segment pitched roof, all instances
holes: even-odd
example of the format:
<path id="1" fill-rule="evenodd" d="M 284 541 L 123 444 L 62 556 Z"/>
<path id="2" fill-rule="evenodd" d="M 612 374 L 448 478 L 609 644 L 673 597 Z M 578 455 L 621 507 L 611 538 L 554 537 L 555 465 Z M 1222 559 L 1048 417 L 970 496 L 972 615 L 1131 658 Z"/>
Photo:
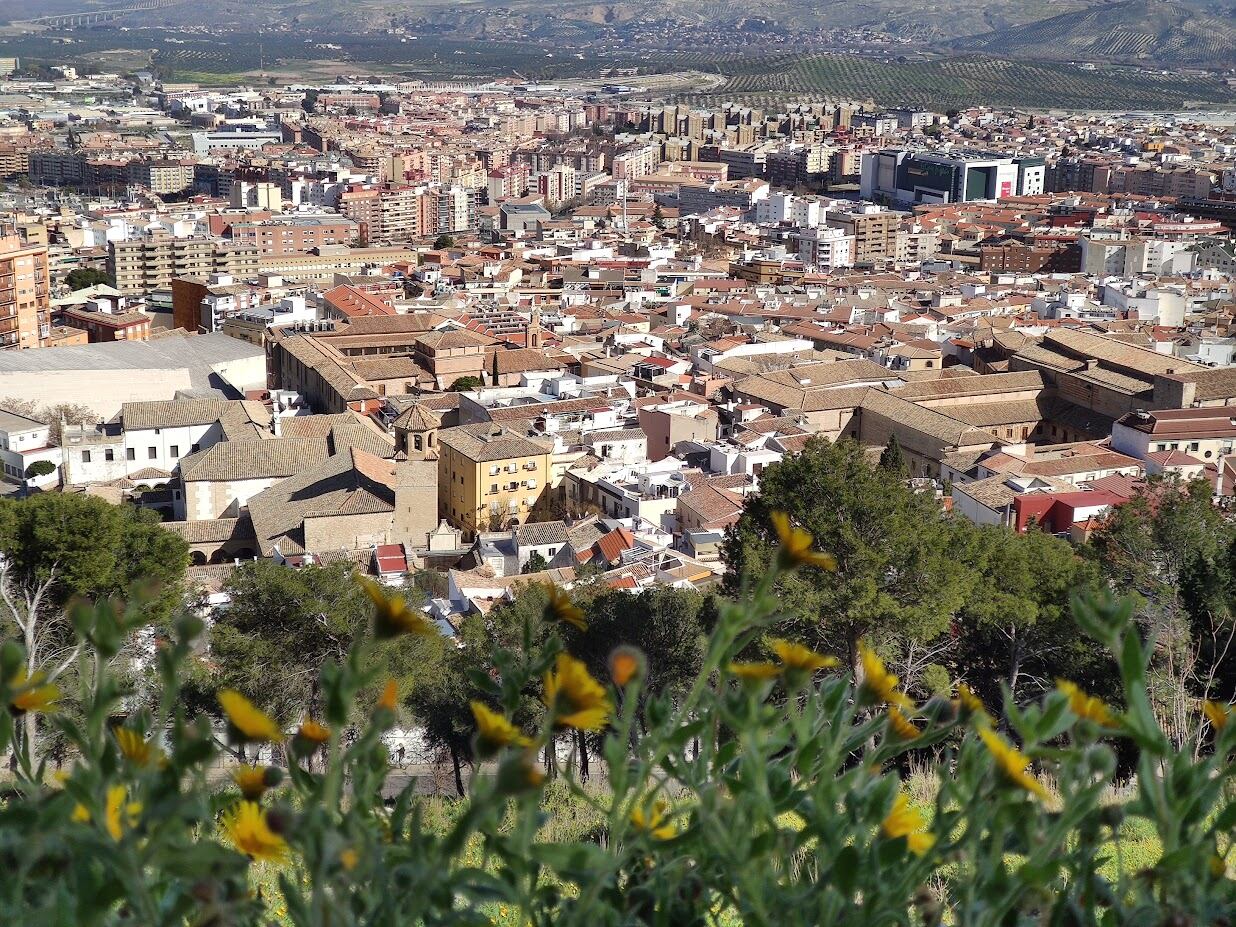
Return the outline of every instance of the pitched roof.
<path id="1" fill-rule="evenodd" d="M 277 545 L 282 553 L 299 553 L 305 549 L 304 523 L 306 519 L 341 515 L 393 513 L 398 469 L 399 465 L 352 447 L 347 453 L 336 454 L 306 469 L 302 467 L 296 475 L 279 482 L 250 499 L 249 510 L 258 542 L 267 557 Z"/>
<path id="2" fill-rule="evenodd" d="M 258 479 L 276 479 L 290 476 L 331 456 L 327 442 L 316 438 L 284 437 L 261 441 L 224 441 L 183 458 L 179 467 L 182 481 L 238 481 Z"/>
<path id="3" fill-rule="evenodd" d="M 545 455 L 552 450 L 552 440 L 524 436 L 506 427 L 489 423 L 483 423 L 446 429 L 438 433 L 438 444 L 453 448 L 469 459 L 475 461 L 492 461 Z"/>

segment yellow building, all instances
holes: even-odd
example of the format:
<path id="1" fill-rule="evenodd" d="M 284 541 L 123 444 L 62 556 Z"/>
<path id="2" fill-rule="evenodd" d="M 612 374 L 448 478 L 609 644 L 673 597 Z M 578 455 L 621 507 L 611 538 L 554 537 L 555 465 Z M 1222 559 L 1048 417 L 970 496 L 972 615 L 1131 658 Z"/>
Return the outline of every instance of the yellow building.
<path id="1" fill-rule="evenodd" d="M 551 478 L 552 439 L 531 436 L 491 422 L 441 430 L 438 434 L 438 497 L 439 517 L 471 536 L 483 531 L 498 530 L 524 523 L 547 488 Z"/>

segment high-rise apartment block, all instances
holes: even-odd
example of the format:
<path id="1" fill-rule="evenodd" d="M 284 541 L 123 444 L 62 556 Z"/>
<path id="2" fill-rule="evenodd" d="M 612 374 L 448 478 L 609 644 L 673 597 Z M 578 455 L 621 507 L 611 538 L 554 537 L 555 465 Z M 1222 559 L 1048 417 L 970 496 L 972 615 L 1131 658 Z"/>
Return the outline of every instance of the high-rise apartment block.
<path id="1" fill-rule="evenodd" d="M 50 283 L 47 245 L 27 245 L 16 235 L 0 236 L 0 349 L 37 348 L 47 339 L 50 329 Z"/>

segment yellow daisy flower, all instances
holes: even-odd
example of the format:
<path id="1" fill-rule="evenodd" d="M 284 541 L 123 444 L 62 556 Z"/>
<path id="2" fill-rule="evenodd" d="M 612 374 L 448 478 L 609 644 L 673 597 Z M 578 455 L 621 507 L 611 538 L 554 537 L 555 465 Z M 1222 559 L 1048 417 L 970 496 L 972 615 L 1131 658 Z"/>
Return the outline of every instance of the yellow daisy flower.
<path id="1" fill-rule="evenodd" d="M 741 679 L 748 681 L 762 681 L 777 678 L 781 673 L 781 668 L 777 665 L 770 662 L 732 662 L 727 667 L 729 672 Z"/>
<path id="2" fill-rule="evenodd" d="M 788 514 L 777 510 L 770 517 L 777 534 L 780 546 L 778 557 L 779 561 L 784 568 L 790 569 L 800 566 L 813 566 L 826 571 L 835 571 L 838 565 L 835 557 L 830 554 L 812 550 L 813 535 L 805 529 L 791 524 Z"/>
<path id="3" fill-rule="evenodd" d="M 964 719 L 973 719 L 978 722 L 990 722 L 991 718 L 983 702 L 966 683 L 960 683 L 958 687 L 958 695 L 957 702 L 960 716 Z"/>
<path id="4" fill-rule="evenodd" d="M 331 732 L 329 728 L 312 719 L 306 718 L 299 727 L 297 731 L 297 736 L 318 745 L 328 742 L 331 736 Z"/>
<path id="5" fill-rule="evenodd" d="M 19 691 L 10 700 L 10 712 L 16 716 L 21 716 L 28 712 L 47 713 L 54 711 L 61 696 L 60 687 L 52 683 L 45 683 L 46 675 L 43 671 L 37 671 L 29 677 L 24 669 L 19 669 L 12 682 L 13 688 Z"/>
<path id="6" fill-rule="evenodd" d="M 586 730 L 599 730 L 605 727 L 612 712 L 612 706 L 605 688 L 590 675 L 584 663 L 568 654 L 559 653 L 553 670 L 544 675 L 544 702 L 555 714 L 555 724 Z"/>
<path id="7" fill-rule="evenodd" d="M 258 801 L 267 789 L 277 784 L 282 775 L 278 770 L 270 767 L 242 766 L 233 771 L 233 779 L 246 800 L 253 801 Z"/>
<path id="8" fill-rule="evenodd" d="M 1203 701 L 1202 706 L 1203 713 L 1216 731 L 1223 730 L 1232 718 L 1233 707 L 1216 701 L 1207 699 Z"/>
<path id="9" fill-rule="evenodd" d="M 811 672 L 836 667 L 839 661 L 834 657 L 818 653 L 800 644 L 781 639 L 771 639 L 770 645 L 785 669 Z"/>
<path id="10" fill-rule="evenodd" d="M 136 766 L 144 767 L 154 762 L 162 765 L 166 760 L 161 750 L 137 732 L 129 728 L 120 726 L 113 729 L 113 734 L 122 755 Z"/>
<path id="11" fill-rule="evenodd" d="M 588 623 L 582 610 L 577 606 L 573 604 L 568 593 L 553 583 L 545 583 L 548 598 L 545 610 L 545 615 L 548 620 L 561 622 L 569 624 L 581 631 L 587 631 Z"/>
<path id="12" fill-rule="evenodd" d="M 244 741 L 261 741 L 279 742 L 284 739 L 284 733 L 270 717 L 259 709 L 245 696 L 234 690 L 227 689 L 219 692 L 218 701 L 226 716 L 235 738 Z"/>
<path id="13" fill-rule="evenodd" d="M 910 851 L 917 855 L 924 855 L 935 843 L 935 836 L 926 832 L 926 820 L 920 811 L 911 807 L 907 796 L 899 791 L 896 797 L 892 808 L 881 824 L 881 833 L 888 839 L 905 838 Z"/>
<path id="14" fill-rule="evenodd" d="M 913 701 L 897 689 L 898 677 L 888 672 L 881 658 L 866 644 L 859 643 L 859 653 L 863 671 L 860 690 L 872 702 L 894 705 L 911 710 L 915 707 Z"/>
<path id="15" fill-rule="evenodd" d="M 92 818 L 90 811 L 81 803 L 76 803 L 71 814 L 71 821 L 78 823 L 89 823 Z"/>
<path id="16" fill-rule="evenodd" d="M 896 707 L 890 706 L 887 712 L 890 729 L 895 736 L 903 740 L 914 740 L 921 734 L 921 730 L 913 723 Z"/>
<path id="17" fill-rule="evenodd" d="M 639 805 L 630 812 L 630 822 L 637 830 L 646 833 L 659 840 L 668 840 L 677 835 L 677 828 L 669 821 L 667 813 L 668 805 L 664 799 L 657 799 L 649 809 Z"/>
<path id="18" fill-rule="evenodd" d="M 1100 726 L 1107 727 L 1115 726 L 1116 721 L 1108 707 L 1098 698 L 1087 694 L 1074 683 L 1067 680 L 1057 679 L 1057 689 L 1068 697 L 1070 708 L 1079 718 L 1086 719 Z"/>
<path id="19" fill-rule="evenodd" d="M 1027 770 L 1030 761 L 1026 756 L 991 730 L 982 727 L 978 733 L 995 760 L 997 768 L 1001 775 L 1012 784 L 1044 800 L 1049 798 L 1048 790 Z"/>
<path id="20" fill-rule="evenodd" d="M 354 870 L 359 861 L 359 854 L 354 848 L 346 848 L 340 852 L 340 862 L 344 869 L 349 872 Z"/>
<path id="21" fill-rule="evenodd" d="M 492 751 L 508 746 L 529 747 L 533 741 L 521 732 L 517 727 L 501 714 L 493 711 L 481 702 L 474 700 L 469 703 L 477 726 L 478 737 L 482 745 Z"/>
<path id="22" fill-rule="evenodd" d="M 374 606 L 375 624 L 375 636 L 385 639 L 407 634 L 427 636 L 437 633 L 436 627 L 422 612 L 409 606 L 404 598 L 397 594 L 389 594 L 381 584 L 367 577 L 361 576 L 358 581 Z"/>
<path id="23" fill-rule="evenodd" d="M 105 827 L 113 840 L 120 841 L 126 829 L 131 829 L 137 824 L 143 805 L 139 802 L 127 802 L 127 789 L 121 785 L 114 785 L 107 790 L 105 809 Z"/>
<path id="24" fill-rule="evenodd" d="M 230 841 L 236 849 L 257 861 L 281 862 L 287 856 L 288 846 L 283 837 L 271 830 L 261 806 L 255 802 L 243 801 L 223 817 L 222 826 Z"/>
<path id="25" fill-rule="evenodd" d="M 375 707 L 379 709 L 384 709 L 392 711 L 396 710 L 397 704 L 398 688 L 395 680 L 389 679 L 385 684 L 382 692 Z"/>

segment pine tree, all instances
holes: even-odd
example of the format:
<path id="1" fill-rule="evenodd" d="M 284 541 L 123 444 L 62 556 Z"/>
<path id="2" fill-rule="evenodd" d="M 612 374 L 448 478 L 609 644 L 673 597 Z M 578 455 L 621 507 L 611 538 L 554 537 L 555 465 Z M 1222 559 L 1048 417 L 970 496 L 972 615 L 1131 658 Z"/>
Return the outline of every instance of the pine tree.
<path id="1" fill-rule="evenodd" d="M 904 477 L 908 476 L 909 472 L 908 463 L 895 434 L 892 434 L 879 459 L 879 467 Z"/>

